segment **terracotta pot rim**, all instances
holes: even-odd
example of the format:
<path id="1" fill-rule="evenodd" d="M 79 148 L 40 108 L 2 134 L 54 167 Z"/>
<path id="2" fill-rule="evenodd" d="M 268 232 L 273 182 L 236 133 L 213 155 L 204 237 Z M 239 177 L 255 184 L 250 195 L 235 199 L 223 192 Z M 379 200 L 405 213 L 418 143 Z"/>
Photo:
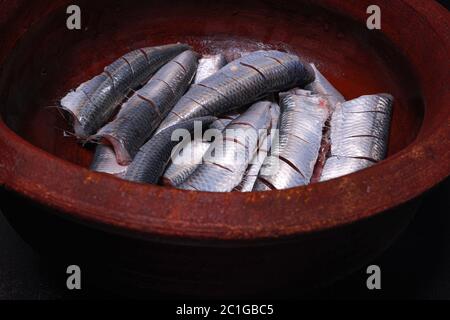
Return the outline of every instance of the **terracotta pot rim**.
<path id="1" fill-rule="evenodd" d="M 395 155 L 371 168 L 333 181 L 282 191 L 245 194 L 238 193 L 220 194 L 189 192 L 148 185 L 139 185 L 90 171 L 56 157 L 32 145 L 9 129 L 0 117 L 0 184 L 43 205 L 56 209 L 73 218 L 123 231 L 130 235 L 138 234 L 197 239 L 238 240 L 248 240 L 283 237 L 333 228 L 367 218 L 411 200 L 445 179 L 450 173 L 450 125 L 450 108 L 446 109 L 441 127 L 426 136 L 421 134 L 421 141 L 415 141 Z M 445 9 L 436 4 L 431 4 L 428 8 L 419 7 L 415 9 L 440 36 L 448 31 Z M 334 195 L 335 206 L 325 206 L 321 194 Z M 450 102 L 450 93 L 448 89 L 440 99 L 444 104 Z M 441 37 L 444 47 L 449 48 L 449 37 Z M 47 178 L 53 174 L 65 181 L 51 181 Z M 364 196 L 370 198 L 374 193 L 378 199 L 364 202 Z M 398 174 L 399 168 L 408 173 L 407 182 L 404 175 Z M 278 212 L 286 208 L 293 212 Z M 421 172 L 416 168 L 423 168 L 427 173 Z M 409 188 L 400 188 L 405 184 L 409 184 Z"/>

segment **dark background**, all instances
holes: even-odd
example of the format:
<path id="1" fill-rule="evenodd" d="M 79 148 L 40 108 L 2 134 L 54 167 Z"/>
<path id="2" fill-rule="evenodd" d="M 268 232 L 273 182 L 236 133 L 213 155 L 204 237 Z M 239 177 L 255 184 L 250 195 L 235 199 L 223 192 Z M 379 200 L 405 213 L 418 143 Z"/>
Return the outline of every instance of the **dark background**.
<path id="1" fill-rule="evenodd" d="M 373 263 L 380 266 L 382 273 L 382 291 L 369 291 L 366 287 L 367 276 L 364 268 L 351 276 L 339 281 L 331 286 L 310 293 L 307 298 L 330 299 L 450 299 L 450 178 L 442 184 L 425 194 L 420 208 L 410 226 L 389 250 Z M 51 263 L 40 258 L 13 230 L 0 212 L 0 300 L 35 299 L 39 300 L 69 298 L 81 299 L 90 298 L 116 298 L 113 294 L 91 287 L 76 294 L 69 292 L 65 289 L 65 270 L 55 270 L 55 266 Z M 448 8 L 449 2 L 444 0 L 439 1 Z M 158 293 L 154 293 L 153 297 L 158 297 Z M 278 297 L 275 292 L 273 298 Z"/>

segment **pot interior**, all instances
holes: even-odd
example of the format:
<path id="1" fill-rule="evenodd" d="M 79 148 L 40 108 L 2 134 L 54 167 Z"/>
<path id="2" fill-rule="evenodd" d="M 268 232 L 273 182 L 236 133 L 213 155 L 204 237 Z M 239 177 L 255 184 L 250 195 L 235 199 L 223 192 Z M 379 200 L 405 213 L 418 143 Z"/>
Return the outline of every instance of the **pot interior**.
<path id="1" fill-rule="evenodd" d="M 361 95 L 385 92 L 391 93 L 395 98 L 394 112 L 389 147 L 389 157 L 411 144 L 419 132 L 424 116 L 424 104 L 417 80 L 407 60 L 391 41 L 386 39 L 381 32 L 368 30 L 365 25 L 358 23 L 350 18 L 308 1 L 210 1 L 103 1 L 79 1 L 82 15 L 82 30 L 71 31 L 66 28 L 66 3 L 62 1 L 33 24 L 25 25 L 40 4 L 29 4 L 10 27 L 15 29 L 20 28 L 22 34 L 3 64 L 0 81 L 1 115 L 6 124 L 18 134 L 36 146 L 61 158 L 86 167 L 91 163 L 92 147 L 84 148 L 76 142 L 74 138 L 63 136 L 63 130 L 71 130 L 66 121 L 55 107 L 67 91 L 102 71 L 104 67 L 126 52 L 141 47 L 176 42 L 187 42 L 201 53 L 209 53 L 231 48 L 242 49 L 275 48 L 295 52 L 309 61 L 316 63 L 325 76 L 350 100 Z"/>

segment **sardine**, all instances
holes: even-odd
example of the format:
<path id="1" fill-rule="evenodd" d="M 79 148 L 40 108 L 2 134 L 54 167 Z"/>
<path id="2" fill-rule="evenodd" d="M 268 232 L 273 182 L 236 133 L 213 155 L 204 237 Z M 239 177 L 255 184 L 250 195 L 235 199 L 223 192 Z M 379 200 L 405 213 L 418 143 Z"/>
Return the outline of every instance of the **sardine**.
<path id="1" fill-rule="evenodd" d="M 210 148 L 207 152 L 203 162 L 186 181 L 179 186 L 180 189 L 213 192 L 230 192 L 240 183 L 247 168 L 257 149 L 260 138 L 261 132 L 267 131 L 270 126 L 270 108 L 271 102 L 264 101 L 254 104 L 244 113 L 239 117 L 231 122 L 224 131 L 223 139 L 212 144 Z"/>
<path id="2" fill-rule="evenodd" d="M 143 183 L 156 184 L 164 172 L 171 157 L 173 150 L 179 143 L 179 141 L 174 141 L 172 134 L 177 130 L 187 130 L 190 134 L 195 131 L 196 125 L 199 125 L 206 128 L 211 123 L 217 119 L 213 117 L 205 117 L 201 118 L 191 119 L 175 125 L 155 135 L 142 147 L 129 167 L 124 178 L 125 179 L 131 181 Z"/>
<path id="3" fill-rule="evenodd" d="M 144 48 L 130 52 L 117 60 L 105 68 L 103 73 L 82 84 L 75 90 L 70 92 L 62 99 L 60 104 L 63 110 L 68 111 L 72 116 L 75 135 L 81 138 L 85 139 L 94 134 L 110 119 L 116 108 L 125 97 L 130 90 L 134 89 L 143 84 L 163 65 L 182 52 L 189 49 L 189 46 L 182 44 L 172 44 L 170 45 Z"/>
<path id="4" fill-rule="evenodd" d="M 218 71 L 227 64 L 224 54 L 218 54 L 216 55 L 207 55 L 203 57 L 199 61 L 198 70 L 193 83 L 199 83 L 206 79 Z"/>
<path id="5" fill-rule="evenodd" d="M 367 95 L 338 105 L 332 117 L 331 124 L 331 150 L 322 172 L 321 181 L 325 181 L 355 172 L 371 166 L 386 158 L 391 119 L 393 101 L 393 97 L 388 94 L 379 94 L 377 95 Z"/>
<path id="6" fill-rule="evenodd" d="M 182 151 L 182 156 L 172 156 L 172 160 L 170 164 L 166 170 L 163 177 L 163 181 L 164 185 L 175 187 L 179 185 L 185 181 L 195 170 L 203 161 L 203 157 L 209 148 L 211 144 L 208 142 L 202 140 L 204 139 L 197 139 L 192 141 L 185 146 Z"/>
<path id="7" fill-rule="evenodd" d="M 211 145 L 211 142 L 205 140 L 203 138 L 197 139 L 190 142 L 181 150 L 182 154 L 181 156 L 173 155 L 172 160 L 164 174 L 163 183 L 168 186 L 176 187 L 185 181 L 203 161 L 203 157 L 206 153 Z M 231 114 L 222 117 L 214 121 L 209 127 L 209 129 L 216 130 L 221 132 L 235 119 L 240 116 L 237 114 Z"/>
<path id="8" fill-rule="evenodd" d="M 321 143 L 323 128 L 328 117 L 329 113 L 328 101 L 324 98 L 309 91 L 295 89 L 288 92 L 280 94 L 280 105 L 282 112 L 280 122 L 279 137 L 279 141 L 275 141 L 271 151 L 271 156 L 267 158 L 262 168 L 253 191 L 280 190 L 309 184 L 311 179 Z"/>
<path id="9" fill-rule="evenodd" d="M 123 166 L 117 163 L 116 156 L 113 148 L 109 146 L 103 145 L 97 145 L 96 149 L 92 163 L 90 167 L 90 170 L 103 173 L 106 173 L 120 177 L 123 177 L 127 170 L 128 166 Z"/>
<path id="10" fill-rule="evenodd" d="M 271 130 L 265 138 L 264 136 L 258 151 L 255 155 L 248 168 L 245 174 L 243 179 L 239 185 L 237 190 L 241 192 L 251 192 L 253 189 L 259 174 L 262 166 L 264 163 L 271 148 L 273 140 L 276 136 L 275 133 L 278 128 L 279 119 L 280 115 L 280 108 L 277 103 L 272 103 L 270 110 L 271 114 Z"/>
<path id="11" fill-rule="evenodd" d="M 157 128 L 173 106 L 186 91 L 196 72 L 198 55 L 192 51 L 188 50 L 180 54 L 160 69 L 150 80 L 144 87 L 139 90 L 122 106 L 120 111 L 114 120 L 101 129 L 92 139 L 103 139 L 107 141 L 114 147 L 118 162 L 123 165 L 129 164 L 132 160 L 142 145 L 149 139 L 151 135 Z"/>
<path id="12" fill-rule="evenodd" d="M 337 104 L 345 102 L 345 98 L 320 72 L 314 64 L 310 64 L 314 72 L 315 76 L 315 80 L 306 86 L 305 89 L 321 95 L 328 100 L 331 110 L 334 110 Z"/>
<path id="13" fill-rule="evenodd" d="M 209 115 L 220 115 L 251 103 L 255 101 L 269 93 L 291 88 L 299 85 L 303 86 L 314 80 L 314 73 L 310 65 L 303 62 L 298 56 L 273 50 L 274 51 L 258 51 L 245 56 L 228 64 L 218 72 L 198 84 L 194 84 L 175 106 L 156 132 L 187 119 Z"/>

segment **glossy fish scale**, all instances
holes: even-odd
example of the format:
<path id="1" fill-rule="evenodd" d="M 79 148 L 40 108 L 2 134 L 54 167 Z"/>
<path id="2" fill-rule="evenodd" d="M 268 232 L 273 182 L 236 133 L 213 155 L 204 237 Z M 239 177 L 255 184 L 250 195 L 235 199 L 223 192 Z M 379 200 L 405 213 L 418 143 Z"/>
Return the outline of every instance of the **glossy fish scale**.
<path id="1" fill-rule="evenodd" d="M 76 90 L 69 93 L 61 100 L 61 107 L 71 113 L 73 117 L 73 125 L 76 135 L 81 138 L 87 138 L 91 135 L 96 133 L 98 129 L 108 121 L 114 112 L 116 108 L 125 97 L 129 91 L 141 85 L 156 71 L 165 63 L 180 53 L 188 49 L 188 45 L 177 44 L 169 45 L 151 48 L 145 48 L 131 52 L 118 59 L 104 69 L 103 73 L 80 85 Z"/>
<path id="2" fill-rule="evenodd" d="M 96 149 L 90 169 L 97 172 L 106 173 L 120 177 L 124 175 L 128 167 L 126 166 L 122 166 L 117 163 L 116 156 L 114 151 L 112 147 L 101 145 L 97 145 Z"/>
<path id="3" fill-rule="evenodd" d="M 302 85 L 314 79 L 313 71 L 310 66 L 306 66 L 297 56 L 276 51 L 257 51 L 232 62 L 225 66 L 220 71 L 209 77 L 197 85 L 192 86 L 183 98 L 176 104 L 168 118 L 163 121 L 158 132 L 167 127 L 190 117 L 209 114 L 220 115 L 255 101 L 269 93 L 292 88 L 298 85 Z"/>
<path id="4" fill-rule="evenodd" d="M 198 165 L 202 163 L 203 157 L 206 152 L 210 146 L 210 142 L 205 142 L 201 140 L 194 140 L 189 143 L 182 151 L 189 158 L 184 158 L 183 160 L 179 159 L 179 156 L 172 157 L 172 161 L 164 174 L 164 178 L 165 184 L 173 186 L 177 186 L 183 182 L 194 172 Z"/>
<path id="5" fill-rule="evenodd" d="M 387 141 L 389 132 L 391 113 L 392 97 L 386 96 L 364 96 L 347 102 L 339 106 L 333 115 L 331 122 L 331 156 L 368 158 L 376 161 L 380 161 L 385 158 L 387 150 Z"/>
<path id="6" fill-rule="evenodd" d="M 315 164 L 317 160 L 322 138 L 323 128 L 329 115 L 328 102 L 320 96 L 314 95 L 309 92 L 295 90 L 280 95 L 282 112 L 280 122 L 279 143 L 275 143 L 271 152 L 272 156 L 268 158 L 261 171 L 261 178 L 272 185 L 273 187 L 283 189 L 309 184 L 313 173 Z M 259 180 L 255 186 L 255 191 L 265 190 L 267 183 L 263 183 Z"/>
<path id="7" fill-rule="evenodd" d="M 322 173 L 321 181 L 327 180 L 355 172 L 370 166 L 386 157 L 393 102 L 393 97 L 387 94 L 381 94 L 377 95 L 367 95 L 338 105 L 332 117 L 330 138 L 331 142 L 331 157 L 326 161 L 324 169 Z"/>
<path id="8" fill-rule="evenodd" d="M 185 51 L 159 70 L 145 86 L 139 90 L 124 104 L 116 118 L 99 131 L 95 138 L 103 138 L 109 141 L 113 145 L 116 153 L 119 164 L 129 164 L 139 149 L 151 135 L 158 126 L 174 104 L 187 88 L 195 73 L 197 65 L 197 55 L 191 51 Z"/>
<path id="9" fill-rule="evenodd" d="M 194 130 L 196 123 L 201 125 L 204 129 L 216 118 L 210 117 L 204 117 L 206 118 L 193 119 L 180 123 L 163 131 L 160 133 L 153 136 L 140 150 L 133 161 L 130 165 L 124 178 L 130 181 L 145 183 L 156 184 L 161 176 L 162 176 L 171 156 L 173 148 L 177 146 L 179 142 L 175 141 L 172 141 L 172 133 L 176 130 L 181 129 L 188 130 L 191 134 Z"/>
<path id="10" fill-rule="evenodd" d="M 267 137 L 263 137 L 263 141 L 259 145 L 258 151 L 253 158 L 245 174 L 243 179 L 238 188 L 239 191 L 244 192 L 251 192 L 253 189 L 256 182 L 262 166 L 267 158 L 268 152 L 271 148 L 272 144 L 272 140 L 276 137 L 272 134 L 274 131 L 268 133 Z M 272 103 L 270 108 L 271 116 L 271 130 L 277 130 L 280 114 L 280 108 L 276 103 Z"/>
<path id="11" fill-rule="evenodd" d="M 253 105 L 242 115 L 230 123 L 224 131 L 224 136 L 221 141 L 212 144 L 206 154 L 214 154 L 213 158 L 206 158 L 203 164 L 199 165 L 189 178 L 179 186 L 182 189 L 215 192 L 230 192 L 240 183 L 245 172 L 258 147 L 259 130 L 267 130 L 270 126 L 271 119 L 270 114 L 270 108 L 271 102 L 260 102 Z M 215 148 L 215 153 L 210 149 Z"/>
<path id="12" fill-rule="evenodd" d="M 216 55 L 209 55 L 205 56 L 199 60 L 199 64 L 195 78 L 193 83 L 199 83 L 206 79 L 218 71 L 227 64 L 224 54 L 218 54 Z"/>

